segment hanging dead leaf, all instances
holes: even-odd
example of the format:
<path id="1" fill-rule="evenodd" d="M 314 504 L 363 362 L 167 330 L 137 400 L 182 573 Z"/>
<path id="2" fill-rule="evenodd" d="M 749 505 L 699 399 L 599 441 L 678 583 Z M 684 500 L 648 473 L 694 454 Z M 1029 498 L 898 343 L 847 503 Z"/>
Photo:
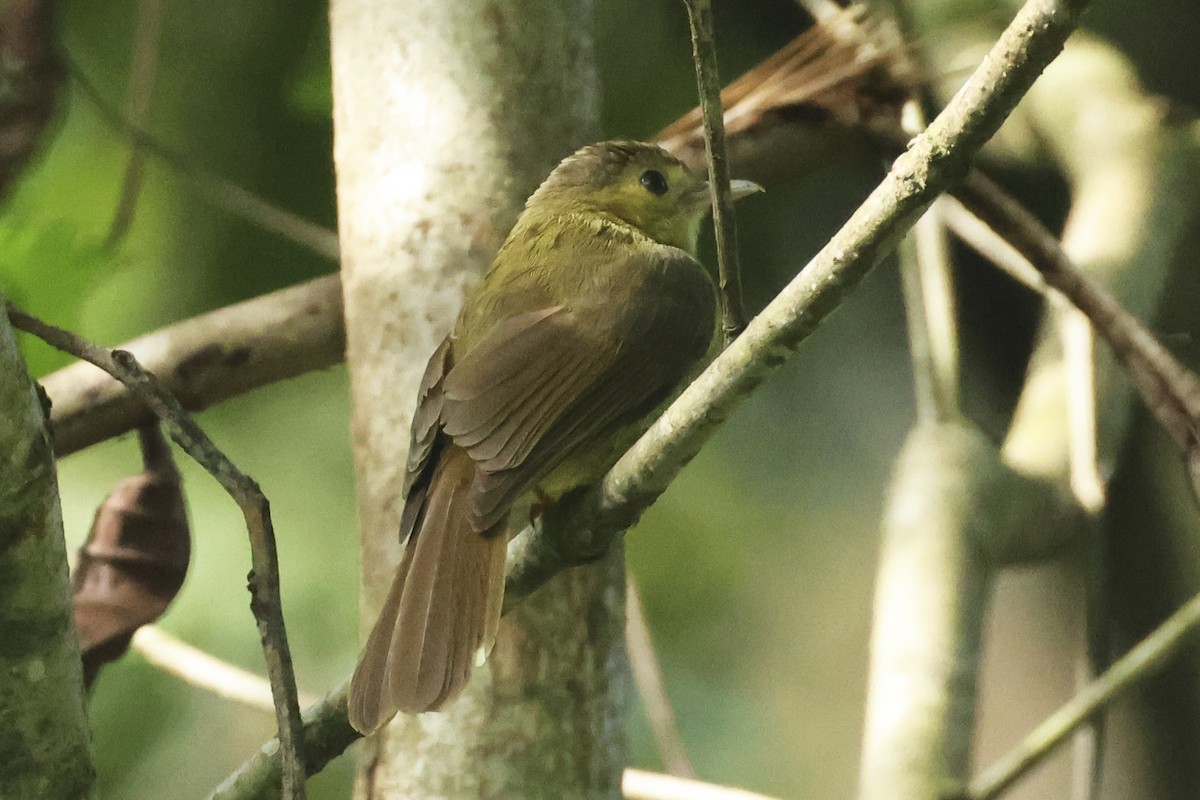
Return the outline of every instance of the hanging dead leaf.
<path id="1" fill-rule="evenodd" d="M 156 426 L 140 430 L 145 471 L 120 482 L 99 509 L 87 540 L 81 549 L 73 581 L 75 619 L 80 641 L 86 685 L 90 687 L 100 667 L 124 654 L 136 629 L 161 617 L 183 583 L 190 557 L 190 535 L 178 471 L 171 458 L 169 448 Z"/>

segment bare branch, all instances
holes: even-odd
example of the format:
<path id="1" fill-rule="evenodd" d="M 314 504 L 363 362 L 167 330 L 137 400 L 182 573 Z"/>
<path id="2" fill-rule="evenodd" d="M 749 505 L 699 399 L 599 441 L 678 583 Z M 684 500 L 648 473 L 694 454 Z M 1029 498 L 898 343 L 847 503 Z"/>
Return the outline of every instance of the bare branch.
<path id="1" fill-rule="evenodd" d="M 174 636 L 155 625 L 144 625 L 133 636 L 131 646 L 150 664 L 184 682 L 220 697 L 246 706 L 270 713 L 275 711 L 270 682 L 261 676 L 220 659 Z M 308 707 L 317 702 L 319 698 L 298 690 L 298 700 L 301 707 Z"/>
<path id="2" fill-rule="evenodd" d="M 951 194 L 940 197 L 935 205 L 939 207 L 949 229 L 964 243 L 1007 275 L 1036 293 L 1045 294 L 1049 288 L 1039 273 L 1022 254 Z"/>
<path id="3" fill-rule="evenodd" d="M 272 687 L 282 748 L 283 796 L 289 800 L 304 800 L 306 775 L 302 738 L 303 733 L 290 654 L 280 599 L 278 560 L 268 501 L 254 481 L 237 469 L 190 417 L 175 398 L 126 351 L 105 349 L 65 330 L 49 325 L 18 310 L 9 303 L 8 315 L 15 326 L 42 339 L 52 346 L 95 365 L 122 382 L 159 417 L 177 443 L 215 478 L 237 503 L 245 518 L 250 538 L 253 568 L 249 578 L 251 605 L 258 627 Z"/>
<path id="4" fill-rule="evenodd" d="M 130 352 L 190 411 L 197 411 L 270 383 L 340 363 L 345 353 L 340 281 L 334 274 L 227 307 L 161 329 L 122 345 L 120 349 Z M 56 453 L 61 457 L 149 422 L 152 413 L 128 387 L 86 362 L 74 363 L 46 377 L 42 382 L 51 400 Z"/>
<path id="5" fill-rule="evenodd" d="M 959 391 L 959 347 L 952 273 L 948 239 L 939 204 L 935 203 L 917 223 L 900 248 L 900 271 L 904 296 L 910 353 L 913 366 L 917 415 L 922 422 L 947 422 L 960 418 Z M 919 134 L 926 127 L 928 115 L 935 109 L 926 82 L 913 86 L 898 121 L 904 133 L 910 136 Z M 891 16 L 904 39 L 911 43 L 905 54 L 913 62 L 922 64 L 921 74 L 929 74 L 926 55 L 919 46 L 911 11 L 905 0 L 888 0 Z"/>

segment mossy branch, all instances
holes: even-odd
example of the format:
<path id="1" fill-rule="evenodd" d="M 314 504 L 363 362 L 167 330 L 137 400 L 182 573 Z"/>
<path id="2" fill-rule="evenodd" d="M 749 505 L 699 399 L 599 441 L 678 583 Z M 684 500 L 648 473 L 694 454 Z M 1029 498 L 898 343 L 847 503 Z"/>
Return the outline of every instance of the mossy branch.
<path id="1" fill-rule="evenodd" d="M 45 403 L 28 374 L 9 322 L 0 316 L 0 575 L 0 686 L 0 795 L 9 800 L 38 800 L 49 797 L 76 800 L 91 797 L 95 774 L 91 758 L 78 639 L 74 627 L 56 470 L 45 413 Z"/>

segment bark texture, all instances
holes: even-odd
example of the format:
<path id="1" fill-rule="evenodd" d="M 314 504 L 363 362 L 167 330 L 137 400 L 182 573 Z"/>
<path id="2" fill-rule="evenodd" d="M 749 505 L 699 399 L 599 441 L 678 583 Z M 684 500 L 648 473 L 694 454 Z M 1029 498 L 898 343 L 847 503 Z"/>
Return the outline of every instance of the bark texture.
<path id="1" fill-rule="evenodd" d="M 468 0 L 451 4 L 436 0 L 336 0 L 331 6 L 335 141 L 348 362 L 354 406 L 352 426 L 364 568 L 362 628 L 370 627 L 401 555 L 397 532 L 408 431 L 420 376 L 431 352 L 450 327 L 466 286 L 489 264 L 526 197 L 561 158 L 596 135 L 597 97 L 589 37 L 590 0 Z M 570 572 L 505 620 L 492 658 L 476 674 L 464 697 L 445 712 L 398 720 L 366 744 L 358 796 L 375 798 L 618 797 L 624 754 L 622 709 L 627 682 L 622 645 L 623 568 L 618 554 L 597 567 Z"/>
<path id="2" fill-rule="evenodd" d="M 94 777 L 85 712 L 81 664 L 74 626 L 54 460 L 42 403 L 27 373 L 6 316 L 0 314 L 0 797 L 10 800 L 89 798 Z"/>

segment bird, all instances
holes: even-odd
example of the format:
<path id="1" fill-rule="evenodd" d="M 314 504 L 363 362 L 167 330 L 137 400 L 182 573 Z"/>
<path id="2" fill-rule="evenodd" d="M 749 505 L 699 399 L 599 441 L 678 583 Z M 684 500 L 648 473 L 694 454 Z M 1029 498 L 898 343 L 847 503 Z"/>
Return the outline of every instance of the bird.
<path id="1" fill-rule="evenodd" d="M 431 356 L 419 387 L 404 481 L 400 534 L 405 550 L 383 607 L 362 651 L 349 688 L 348 719 L 363 735 L 375 732 L 399 712 L 414 714 L 441 709 L 463 692 L 474 664 L 483 659 L 496 639 L 503 599 L 508 522 L 517 501 L 533 495 L 541 505 L 600 479 L 715 352 L 718 338 L 718 297 L 712 278 L 695 256 L 700 228 L 711 207 L 709 182 L 657 145 L 631 141 L 609 141 L 585 146 L 563 160 L 531 196 L 487 272 L 467 297 L 452 330 Z M 756 183 L 731 181 L 734 198 L 762 190 Z"/>

